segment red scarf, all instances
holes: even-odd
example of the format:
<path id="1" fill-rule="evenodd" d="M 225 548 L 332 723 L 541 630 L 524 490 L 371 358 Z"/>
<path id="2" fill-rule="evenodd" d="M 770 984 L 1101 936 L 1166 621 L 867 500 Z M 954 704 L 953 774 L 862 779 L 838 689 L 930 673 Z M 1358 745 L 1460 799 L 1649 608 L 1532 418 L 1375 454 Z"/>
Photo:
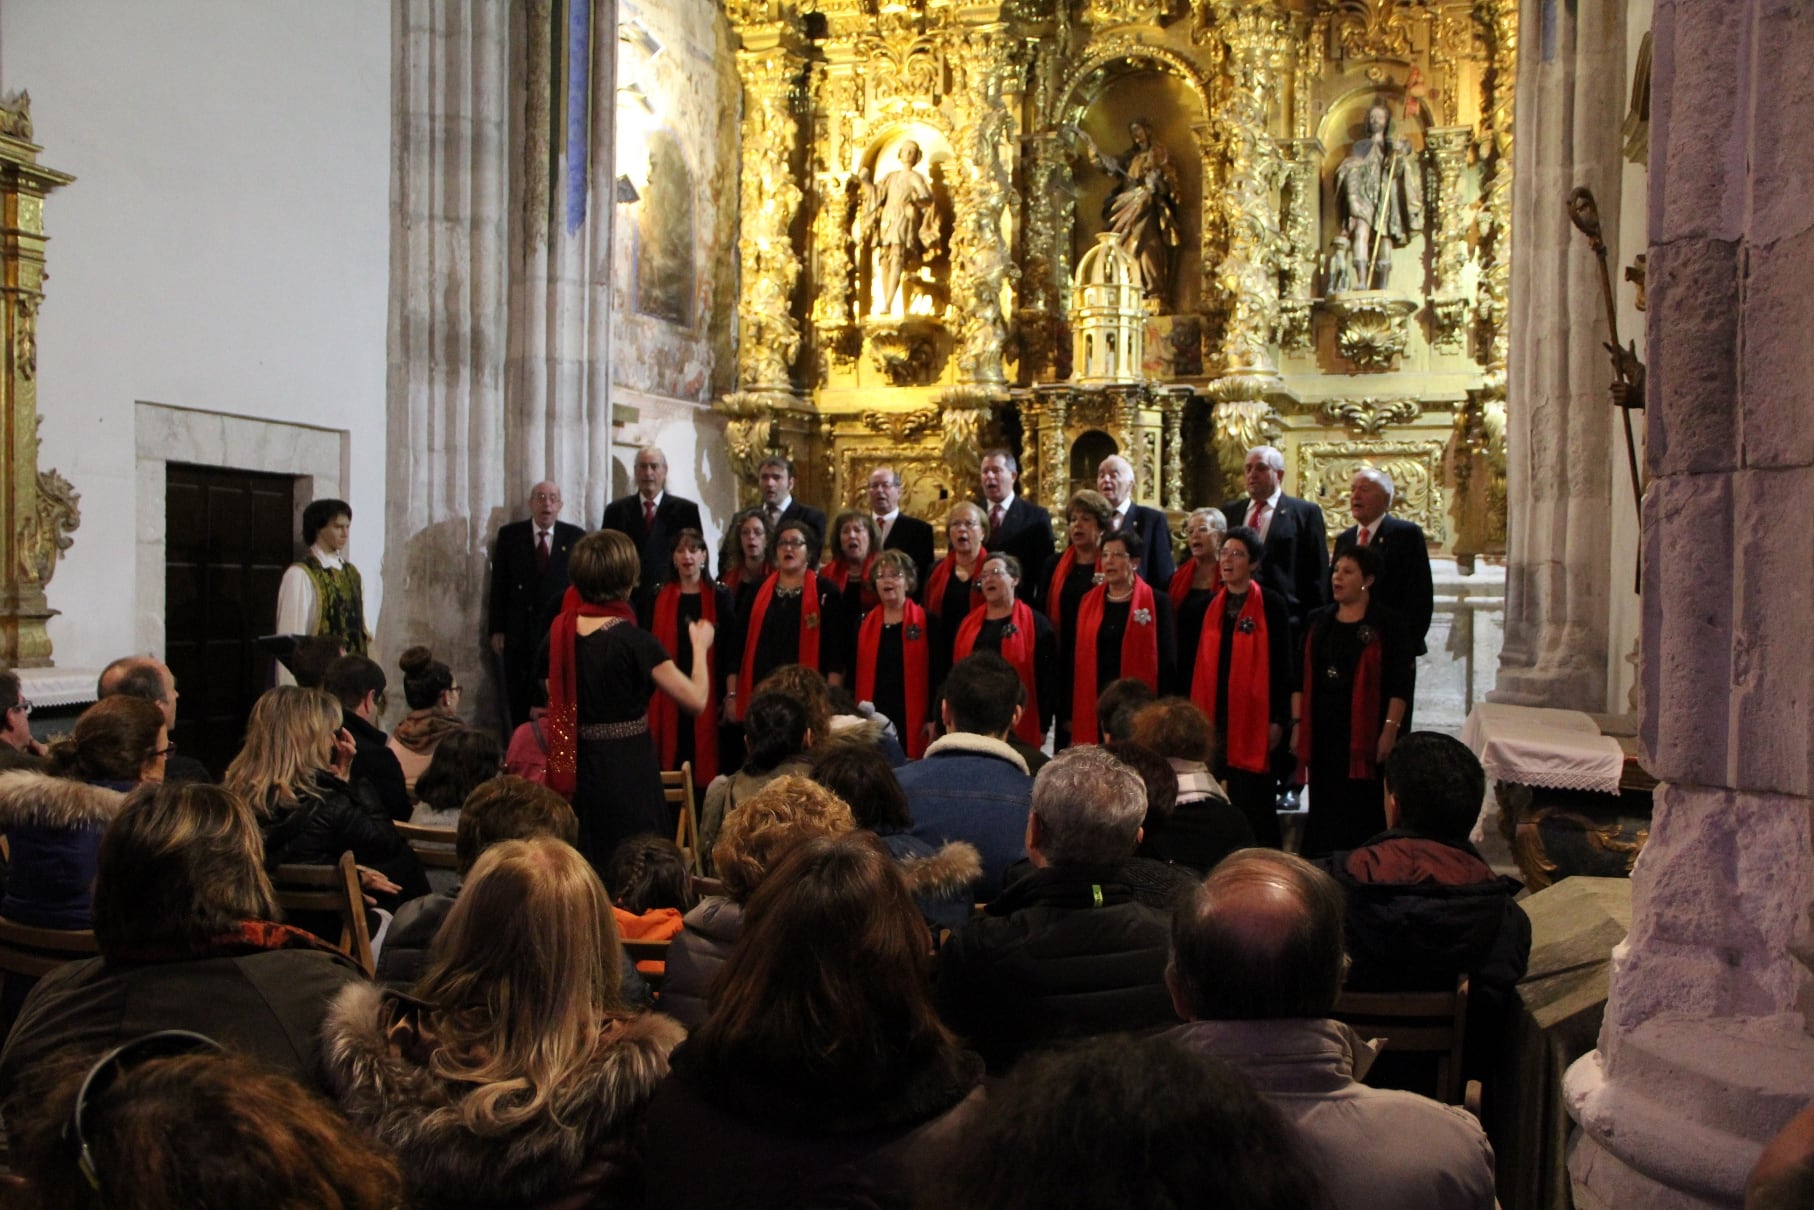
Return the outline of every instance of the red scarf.
<path id="1" fill-rule="evenodd" d="M 925 602 L 933 614 L 945 625 L 952 621 L 943 617 L 941 612 L 946 588 L 956 566 L 956 557 L 954 553 L 948 555 L 935 566 L 928 579 L 925 595 Z M 971 565 L 973 572 L 970 583 L 973 594 L 980 591 L 975 572 L 979 570 L 988 556 L 986 549 L 979 547 L 975 560 Z"/>
<path id="2" fill-rule="evenodd" d="M 695 784 L 708 784 L 717 772 L 717 734 L 719 707 L 716 689 L 716 644 L 707 652 L 709 689 L 706 704 L 692 720 L 694 733 L 693 752 Z M 650 730 L 663 770 L 677 769 L 678 734 L 681 725 L 679 705 L 663 691 L 652 696 L 649 717 Z M 683 638 L 679 626 L 679 604 L 682 593 L 678 582 L 670 582 L 661 589 L 653 604 L 652 633 L 670 655 L 678 658 Z M 715 587 L 708 582 L 701 585 L 701 619 L 717 625 Z"/>
<path id="3" fill-rule="evenodd" d="M 899 725 L 901 742 L 910 759 L 923 757 L 926 746 L 924 731 L 927 715 L 930 650 L 926 634 L 926 612 L 920 605 L 909 599 L 904 602 L 902 617 L 902 644 L 903 678 L 906 719 L 894 720 Z M 874 701 L 875 671 L 882 631 L 885 624 L 884 609 L 878 606 L 865 616 L 858 633 L 856 692 L 858 701 Z"/>
<path id="4" fill-rule="evenodd" d="M 1016 599 L 1000 641 L 1000 654 L 1015 669 L 1027 691 L 1028 700 L 1015 727 L 1015 734 L 1025 742 L 1036 747 L 1044 740 L 1040 724 L 1041 711 L 1035 664 L 1036 635 L 1033 611 L 1026 603 Z M 953 649 L 953 664 L 971 654 L 986 618 L 986 606 L 979 606 L 968 614 L 958 630 Z"/>
<path id="5" fill-rule="evenodd" d="M 1355 670 L 1350 705 L 1351 716 L 1349 742 L 1348 778 L 1367 781 L 1377 775 L 1377 746 L 1380 730 L 1380 698 L 1382 678 L 1383 644 L 1378 628 L 1363 623 L 1363 628 L 1373 632 L 1364 644 Z M 1304 684 L 1299 723 L 1298 757 L 1300 778 L 1307 777 L 1311 750 L 1311 705 L 1315 688 L 1313 661 L 1313 643 L 1325 627 L 1325 622 L 1306 635 L 1304 654 Z"/>
<path id="6" fill-rule="evenodd" d="M 1169 591 L 1174 607 L 1174 612 L 1181 611 L 1186 599 L 1193 588 L 1193 579 L 1199 564 L 1194 555 L 1178 568 L 1170 583 Z M 1210 564 L 1215 573 L 1210 590 L 1212 594 L 1219 590 L 1221 579 L 1218 564 Z"/>
<path id="7" fill-rule="evenodd" d="M 794 662 L 818 670 L 821 621 L 817 575 L 808 569 L 804 574 L 797 652 Z M 779 573 L 771 573 L 758 591 L 752 604 L 740 669 L 739 692 L 746 695 L 755 693 L 754 672 L 755 658 L 768 607 L 773 600 Z"/>
<path id="8" fill-rule="evenodd" d="M 1259 773 L 1268 771 L 1269 727 L 1271 719 L 1269 637 L 1262 592 L 1257 581 L 1250 581 L 1247 598 L 1236 620 L 1229 672 L 1229 700 L 1225 758 L 1229 767 Z M 1191 697 L 1213 721 L 1216 716 L 1221 638 L 1224 612 L 1222 589 L 1211 601 L 1201 631 Z"/>
<path id="9" fill-rule="evenodd" d="M 866 557 L 858 578 L 861 587 L 859 600 L 861 609 L 867 610 L 880 603 L 869 586 L 870 574 L 876 556 L 872 553 Z M 832 565 L 825 568 L 820 574 L 837 588 L 840 594 L 846 593 L 851 573 L 846 561 L 839 559 Z"/>
<path id="10" fill-rule="evenodd" d="M 1068 545 L 1059 559 L 1049 582 L 1045 612 L 1055 629 L 1062 633 L 1062 595 L 1064 586 L 1076 562 L 1075 546 Z"/>
<path id="11" fill-rule="evenodd" d="M 1081 601 L 1076 629 L 1074 682 L 1071 727 L 1073 743 L 1090 744 L 1098 742 L 1096 704 L 1099 693 L 1097 682 L 1097 636 L 1107 601 L 1107 584 L 1092 589 Z M 1122 639 L 1120 677 L 1140 679 L 1158 691 L 1158 625 L 1152 588 L 1144 579 L 1136 576 L 1129 606 L 1129 620 Z M 1144 611 L 1144 623 L 1137 617 Z"/>
<path id="12" fill-rule="evenodd" d="M 725 570 L 721 577 L 721 581 L 728 590 L 735 594 L 741 586 L 745 576 L 745 567 L 740 559 L 736 565 Z M 765 563 L 762 575 L 768 575 L 768 570 Z"/>
<path id="13" fill-rule="evenodd" d="M 596 605 L 583 602 L 571 585 L 564 594 L 561 610 L 551 628 L 549 675 L 550 707 L 546 716 L 548 744 L 547 776 L 549 786 L 570 799 L 576 786 L 577 696 L 575 646 L 577 620 L 582 617 L 597 618 L 616 617 L 634 625 L 635 617 L 630 605 L 620 600 Z"/>

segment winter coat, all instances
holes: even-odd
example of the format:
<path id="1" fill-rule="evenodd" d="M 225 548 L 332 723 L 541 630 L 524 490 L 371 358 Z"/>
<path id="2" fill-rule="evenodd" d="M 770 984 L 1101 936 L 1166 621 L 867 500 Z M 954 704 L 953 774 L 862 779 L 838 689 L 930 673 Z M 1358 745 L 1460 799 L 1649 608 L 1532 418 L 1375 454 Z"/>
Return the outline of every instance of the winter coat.
<path id="1" fill-rule="evenodd" d="M 934 928 L 955 929 L 967 921 L 974 912 L 975 898 L 982 875 L 981 857 L 974 846 L 962 841 L 953 841 L 937 849 L 909 832 L 891 829 L 878 831 L 879 838 L 900 867 L 928 924 Z"/>
<path id="2" fill-rule="evenodd" d="M 52 929 L 84 929 L 90 927 L 93 885 L 98 865 L 98 850 L 105 827 L 118 812 L 125 796 L 122 789 L 22 769 L 0 774 L 0 830 L 8 839 L 11 857 L 4 899 L 0 901 L 0 915 L 17 923 Z"/>
<path id="3" fill-rule="evenodd" d="M 394 908 L 396 904 L 428 893 L 429 887 L 423 867 L 393 825 L 377 795 L 365 785 L 355 787 L 326 772 L 317 775 L 314 794 L 302 794 L 297 800 L 276 802 L 263 824 L 267 869 L 286 864 L 332 865 L 349 849 L 358 863 L 381 870 L 404 889 L 394 902 L 380 896 L 380 906 Z"/>
<path id="4" fill-rule="evenodd" d="M 772 769 L 760 773 L 742 770 L 730 775 L 718 775 L 707 787 L 700 809 L 699 832 L 699 861 L 701 872 L 709 876 L 715 876 L 716 870 L 712 854 L 724 821 L 737 806 L 774 780 L 785 775 L 811 776 L 810 762 L 803 756 L 792 756 L 783 760 Z"/>
<path id="5" fill-rule="evenodd" d="M 1025 855 L 1025 837 L 1032 782 L 1023 759 L 1005 742 L 975 733 L 951 733 L 931 743 L 923 759 L 895 771 L 908 800 L 915 836 L 937 847 L 954 840 L 968 841 L 981 853 L 984 879 L 976 892 L 979 899 L 993 897 L 1001 888 L 1007 866 Z"/>
<path id="6" fill-rule="evenodd" d="M 683 917 L 683 930 L 670 942 L 660 1004 L 661 1011 L 692 1030 L 707 1018 L 710 989 L 742 929 L 743 911 L 742 904 L 724 896 L 707 896 Z"/>
<path id="7" fill-rule="evenodd" d="M 427 1031 L 427 1005 L 369 986 L 347 987 L 333 1004 L 323 1028 L 323 1060 L 331 1087 L 348 1116 L 398 1156 L 412 1205 L 452 1209 L 486 1207 L 641 1207 L 641 1162 L 632 1141 L 647 1100 L 668 1069 L 668 1055 L 684 1034 L 676 1024 L 656 1014 L 615 1020 L 590 1063 L 557 1088 L 539 1116 L 499 1136 L 482 1136 L 461 1120 L 461 1103 L 477 1086 L 436 1076 L 429 1065 L 437 1043 Z"/>
<path id="8" fill-rule="evenodd" d="M 1232 805 L 1206 771 L 1197 779 L 1209 783 L 1199 796 L 1187 796 L 1182 792 L 1171 814 L 1144 836 L 1138 851 L 1142 856 L 1180 865 L 1205 874 L 1229 853 L 1256 843 L 1252 829 L 1243 813 Z"/>

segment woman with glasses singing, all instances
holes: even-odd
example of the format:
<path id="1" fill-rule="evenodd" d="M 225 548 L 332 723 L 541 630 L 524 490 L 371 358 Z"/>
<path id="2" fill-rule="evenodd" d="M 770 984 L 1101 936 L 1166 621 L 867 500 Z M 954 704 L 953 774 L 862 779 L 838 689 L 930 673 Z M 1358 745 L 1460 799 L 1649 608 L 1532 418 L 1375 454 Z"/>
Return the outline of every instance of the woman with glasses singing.
<path id="1" fill-rule="evenodd" d="M 952 506 L 947 517 L 948 555 L 930 571 L 923 598 L 926 609 L 938 632 L 939 644 L 934 652 L 935 674 L 939 679 L 950 664 L 951 647 L 957 628 L 981 599 L 977 575 L 986 552 L 983 543 L 986 530 L 986 515 L 980 507 L 966 501 Z"/>
<path id="2" fill-rule="evenodd" d="M 1022 570 L 1018 560 L 1010 554 L 990 554 L 984 559 L 979 576 L 984 601 L 960 625 L 953 646 L 952 659 L 955 664 L 977 651 L 995 651 L 1017 670 L 1028 699 L 1014 730 L 1020 741 L 1039 748 L 1053 720 L 1058 675 L 1058 646 L 1056 632 L 1049 621 L 1016 596 Z"/>
<path id="3" fill-rule="evenodd" d="M 847 632 L 843 622 L 841 594 L 830 582 L 809 569 L 819 543 L 818 534 L 803 520 L 783 520 L 776 528 L 771 557 L 774 570 L 752 599 L 745 626 L 738 683 L 742 692 L 751 692 L 775 667 L 796 663 L 816 669 L 832 684 L 841 684 L 848 657 L 843 638 Z"/>
<path id="4" fill-rule="evenodd" d="M 932 623 L 924 609 L 909 597 L 916 585 L 916 569 L 910 556 L 896 549 L 876 555 L 867 578 L 880 603 L 868 612 L 858 630 L 854 674 L 857 700 L 872 702 L 878 711 L 896 725 L 902 745 L 909 759 L 921 758 L 930 739 L 935 719 L 931 698 Z"/>
<path id="5" fill-rule="evenodd" d="M 1078 608 L 1072 704 L 1072 742 L 1098 743 L 1096 705 L 1100 690 L 1119 678 L 1140 679 L 1158 694 L 1171 684 L 1176 651 L 1169 593 L 1156 593 L 1138 571 L 1145 550 L 1137 533 L 1117 531 L 1102 539 L 1100 562 L 1104 582 L 1084 597 Z"/>

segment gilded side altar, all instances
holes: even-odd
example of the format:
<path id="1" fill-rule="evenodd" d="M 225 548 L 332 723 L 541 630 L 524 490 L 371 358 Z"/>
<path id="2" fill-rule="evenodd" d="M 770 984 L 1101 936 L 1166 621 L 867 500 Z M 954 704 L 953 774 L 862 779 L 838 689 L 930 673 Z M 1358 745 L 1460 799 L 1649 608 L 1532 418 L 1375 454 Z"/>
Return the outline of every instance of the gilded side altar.
<path id="1" fill-rule="evenodd" d="M 1248 446 L 1270 441 L 1287 455 L 1287 490 L 1322 504 L 1332 533 L 1347 526 L 1347 484 L 1359 464 L 1387 468 L 1400 488 L 1394 511 L 1422 524 L 1436 548 L 1464 558 L 1505 549 L 1504 400 L 1516 0 L 761 0 L 726 0 L 744 79 L 739 390 L 719 401 L 747 493 L 756 461 L 777 451 L 798 461 L 802 495 L 833 507 L 860 504 L 869 471 L 886 462 L 901 473 L 904 509 L 935 520 L 974 491 L 980 450 L 1002 444 L 1019 452 L 1023 490 L 1055 513 L 1110 452 L 1134 463 L 1140 501 L 1177 512 L 1241 495 L 1239 465 Z M 1074 270 L 1106 234 L 1126 253 L 1141 340 L 1137 375 L 1081 380 L 1073 375 Z"/>

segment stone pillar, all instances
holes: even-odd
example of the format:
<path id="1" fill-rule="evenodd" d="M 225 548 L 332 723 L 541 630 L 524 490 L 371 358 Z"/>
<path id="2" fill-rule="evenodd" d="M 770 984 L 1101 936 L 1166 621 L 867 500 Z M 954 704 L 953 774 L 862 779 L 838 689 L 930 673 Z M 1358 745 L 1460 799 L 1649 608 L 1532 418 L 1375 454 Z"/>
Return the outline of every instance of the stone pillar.
<path id="1" fill-rule="evenodd" d="M 1508 532 L 1506 636 L 1494 701 L 1606 711 L 1606 657 L 1610 593 L 1631 591 L 1609 579 L 1613 471 L 1625 455 L 1611 444 L 1607 328 L 1596 265 L 1587 245 L 1569 222 L 1564 203 L 1575 185 L 1595 191 L 1603 219 L 1617 215 L 1621 172 L 1619 121 L 1625 109 L 1623 0 L 1583 0 L 1575 7 L 1526 4 L 1517 89 L 1520 123 L 1511 188 L 1511 227 L 1519 248 L 1511 264 L 1509 356 L 1495 368 L 1508 368 L 1507 492 L 1517 515 Z M 1503 260 L 1506 233 L 1500 231 L 1492 246 Z"/>
<path id="2" fill-rule="evenodd" d="M 1649 203 L 1649 485 L 1643 509 L 1642 741 L 1646 766 L 1661 779 L 1651 839 L 1634 872 L 1633 929 L 1617 951 L 1600 1047 L 1570 1069 L 1566 1085 L 1570 1110 L 1582 1127 L 1570 1154 L 1577 1206 L 1736 1207 L 1761 1144 L 1807 1102 L 1814 1085 L 1814 1040 L 1808 1035 L 1810 907 L 1814 902 L 1814 664 L 1807 651 L 1814 595 L 1806 525 L 1814 510 L 1814 425 L 1809 425 L 1814 307 L 1805 276 L 1814 255 L 1814 217 L 1806 203 L 1805 147 L 1814 136 L 1814 94 L 1799 86 L 1814 55 L 1814 31 L 1796 6 L 1768 0 L 1656 2 Z"/>

